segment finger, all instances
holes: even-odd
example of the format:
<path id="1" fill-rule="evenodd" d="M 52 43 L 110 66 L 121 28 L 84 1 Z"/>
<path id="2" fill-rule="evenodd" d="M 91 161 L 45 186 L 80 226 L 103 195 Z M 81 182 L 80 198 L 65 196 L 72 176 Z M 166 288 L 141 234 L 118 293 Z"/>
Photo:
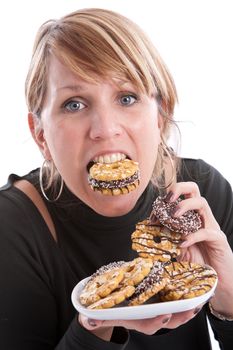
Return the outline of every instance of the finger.
<path id="1" fill-rule="evenodd" d="M 78 320 L 81 325 L 88 330 L 93 330 L 102 326 L 103 322 L 102 320 L 98 320 L 89 318 L 86 316 L 82 314 L 79 314 Z"/>
<path id="2" fill-rule="evenodd" d="M 198 305 L 196 308 L 186 311 L 178 313 L 174 313 L 171 318 L 169 322 L 166 326 L 166 328 L 172 329 L 176 328 L 181 325 L 186 323 L 196 316 L 201 310 L 204 304 L 205 303 Z"/>
<path id="3" fill-rule="evenodd" d="M 197 184 L 193 182 L 179 182 L 171 186 L 171 187 L 169 192 L 167 196 L 170 202 L 171 201 L 172 202 L 176 200 L 182 195 L 186 198 L 198 197 L 200 194 L 199 188 Z"/>
<path id="4" fill-rule="evenodd" d="M 181 248 L 186 248 L 200 242 L 205 241 L 210 242 L 214 242 L 217 250 L 219 243 L 223 241 L 225 242 L 225 235 L 221 230 L 207 229 L 201 229 L 193 233 L 189 234 L 184 237 L 184 240 L 180 245 Z"/>
<path id="5" fill-rule="evenodd" d="M 202 219 L 203 223 L 203 227 L 207 228 L 209 227 L 217 229 L 219 229 L 219 226 L 213 215 L 213 214 L 208 204 L 208 203 L 204 197 L 198 196 L 200 197 L 194 197 L 186 199 L 178 203 L 178 204 L 173 212 L 173 217 L 177 218 L 181 216 L 186 212 L 190 210 L 197 210 L 200 215 Z"/>
<path id="6" fill-rule="evenodd" d="M 167 323 L 169 322 L 172 315 L 170 314 L 164 314 L 166 315 L 162 315 L 152 318 L 148 319 L 136 320 L 106 320 L 104 321 L 89 319 L 85 316 L 80 314 L 79 318 L 81 325 L 85 328 L 91 331 L 96 330 L 102 327 L 106 329 L 106 328 L 119 327 L 123 327 L 127 329 L 133 329 L 143 333 L 149 335 L 153 334 L 160 329 L 166 326 Z"/>
<path id="7" fill-rule="evenodd" d="M 164 314 L 166 315 L 161 315 L 153 318 L 138 320 L 124 320 L 104 321 L 103 326 L 119 326 L 123 327 L 127 329 L 131 329 L 136 330 L 145 334 L 150 335 L 154 334 L 156 332 L 160 329 L 165 327 L 165 325 L 169 322 L 172 315 L 170 314 Z"/>

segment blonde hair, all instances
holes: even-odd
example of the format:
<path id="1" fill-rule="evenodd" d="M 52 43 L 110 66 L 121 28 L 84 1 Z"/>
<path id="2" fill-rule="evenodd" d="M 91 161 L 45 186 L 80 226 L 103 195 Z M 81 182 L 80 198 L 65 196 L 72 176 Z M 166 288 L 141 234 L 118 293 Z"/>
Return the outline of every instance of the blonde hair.
<path id="1" fill-rule="evenodd" d="M 106 77 L 111 73 L 116 77 L 128 79 L 140 91 L 150 96 L 155 93 L 164 123 L 162 134 L 165 143 L 167 139 L 173 120 L 174 107 L 177 101 L 176 89 L 172 77 L 158 52 L 142 30 L 133 22 L 120 14 L 104 9 L 89 8 L 74 12 L 57 20 L 50 20 L 44 23 L 39 29 L 34 44 L 32 57 L 26 81 L 25 90 L 28 109 L 35 115 L 40 116 L 46 94 L 47 79 L 49 72 L 49 59 L 52 54 L 57 56 L 64 64 L 86 81 L 97 81 L 99 77 Z M 161 170 L 160 160 L 155 167 L 154 181 Z"/>

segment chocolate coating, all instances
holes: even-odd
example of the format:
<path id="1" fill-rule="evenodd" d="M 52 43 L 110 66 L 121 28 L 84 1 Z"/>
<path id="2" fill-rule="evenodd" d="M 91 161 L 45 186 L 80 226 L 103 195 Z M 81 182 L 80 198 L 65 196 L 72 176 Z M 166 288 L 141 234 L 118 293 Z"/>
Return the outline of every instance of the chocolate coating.
<path id="1" fill-rule="evenodd" d="M 167 227 L 171 230 L 184 234 L 196 232 L 197 230 L 201 228 L 202 224 L 201 218 L 199 214 L 194 210 L 190 210 L 186 212 L 181 216 L 176 218 L 172 216 L 175 208 L 181 200 L 181 198 L 174 202 L 166 202 L 164 197 L 159 196 L 154 202 L 152 206 L 153 208 L 153 213 L 158 220 L 161 224 Z"/>
<path id="2" fill-rule="evenodd" d="M 102 181 L 104 180 L 97 180 L 89 176 L 88 181 L 90 185 L 94 188 L 100 188 L 109 189 L 122 188 L 134 183 L 139 180 L 139 172 L 137 172 L 131 176 L 124 179 L 118 180 Z"/>
<path id="3" fill-rule="evenodd" d="M 154 262 L 153 266 L 150 272 L 147 277 L 145 277 L 143 281 L 137 286 L 134 294 L 133 297 L 136 297 L 141 294 L 145 292 L 149 289 L 155 284 L 156 284 L 160 283 L 163 277 L 163 266 L 161 262 L 157 261 L 155 262 Z"/>

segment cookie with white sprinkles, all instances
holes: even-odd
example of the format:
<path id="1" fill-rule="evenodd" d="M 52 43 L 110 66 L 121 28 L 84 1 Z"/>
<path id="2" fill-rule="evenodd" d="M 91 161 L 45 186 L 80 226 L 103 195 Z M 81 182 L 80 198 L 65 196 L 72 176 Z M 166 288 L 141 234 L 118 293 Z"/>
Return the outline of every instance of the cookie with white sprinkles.
<path id="1" fill-rule="evenodd" d="M 192 210 L 185 212 L 182 216 L 178 217 L 173 217 L 173 213 L 176 207 L 181 200 L 180 198 L 174 202 L 167 202 L 164 197 L 159 196 L 154 202 L 152 206 L 153 209 L 152 212 L 156 219 L 163 225 L 169 228 L 170 230 L 184 234 L 193 233 L 200 229 L 202 225 L 201 217 L 196 211 Z"/>
<path id="2" fill-rule="evenodd" d="M 138 162 L 132 161 L 134 160 L 125 159 L 111 163 L 97 163 L 93 164 L 89 171 L 88 183 L 94 191 L 98 191 L 105 195 L 115 195 L 126 194 L 132 191 L 137 188 L 139 184 L 140 176 Z"/>
<path id="3" fill-rule="evenodd" d="M 92 275 L 85 285 L 79 296 L 80 303 L 85 306 L 91 308 L 106 308 L 111 307 L 123 301 L 134 293 L 135 287 L 137 285 L 148 275 L 153 265 L 153 261 L 149 258 L 145 259 L 138 257 L 130 261 L 125 262 L 123 261 L 114 262 L 101 267 Z"/>
<path id="4" fill-rule="evenodd" d="M 163 266 L 161 262 L 155 261 L 151 270 L 147 277 L 145 277 L 141 283 L 137 286 L 134 293 L 130 299 L 128 306 L 133 306 L 140 305 L 144 303 L 164 288 L 167 283 L 168 283 L 169 279 L 164 276 L 164 271 Z"/>

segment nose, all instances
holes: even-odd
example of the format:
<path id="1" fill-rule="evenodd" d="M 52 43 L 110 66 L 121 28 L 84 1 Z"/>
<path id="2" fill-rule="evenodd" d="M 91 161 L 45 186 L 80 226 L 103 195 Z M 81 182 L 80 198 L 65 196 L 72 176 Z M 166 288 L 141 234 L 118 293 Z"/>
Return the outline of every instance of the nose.
<path id="1" fill-rule="evenodd" d="M 90 138 L 94 140 L 109 139 L 118 136 L 122 133 L 122 127 L 120 123 L 119 119 L 112 110 L 102 108 L 100 111 L 95 111 L 92 116 L 91 120 L 90 133 Z"/>

